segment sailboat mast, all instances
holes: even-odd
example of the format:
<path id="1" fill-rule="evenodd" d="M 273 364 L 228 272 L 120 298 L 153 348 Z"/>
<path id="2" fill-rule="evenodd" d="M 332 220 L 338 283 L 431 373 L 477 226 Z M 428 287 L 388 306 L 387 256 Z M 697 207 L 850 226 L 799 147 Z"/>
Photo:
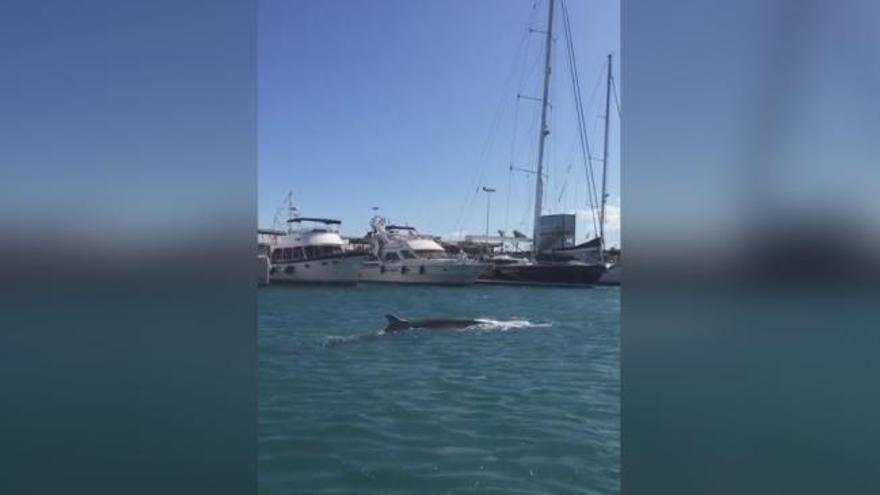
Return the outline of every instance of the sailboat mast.
<path id="1" fill-rule="evenodd" d="M 610 96 L 612 77 L 612 54 L 608 54 L 608 68 L 606 84 L 606 100 L 604 120 L 604 137 L 603 166 L 601 196 L 601 206 L 599 219 L 600 253 L 600 257 L 604 260 L 605 243 L 604 230 L 605 223 L 607 194 L 606 185 L 609 151 L 609 129 L 610 107 Z"/>
<path id="2" fill-rule="evenodd" d="M 287 206 L 288 214 L 288 220 L 287 225 L 289 234 L 292 233 L 292 223 L 290 222 L 294 217 L 294 209 L 292 199 L 292 191 L 288 191 L 287 200 L 288 208 Z"/>
<path id="3" fill-rule="evenodd" d="M 551 71 L 551 55 L 554 0 L 549 0 L 549 7 L 546 36 L 545 59 L 545 72 L 544 76 L 541 112 L 541 121 L 539 133 L 539 142 L 537 162 L 536 187 L 532 249 L 533 256 L 537 256 L 540 236 L 540 222 L 542 210 L 543 188 L 543 158 L 546 138 L 549 133 L 547 122 L 548 99 Z"/>

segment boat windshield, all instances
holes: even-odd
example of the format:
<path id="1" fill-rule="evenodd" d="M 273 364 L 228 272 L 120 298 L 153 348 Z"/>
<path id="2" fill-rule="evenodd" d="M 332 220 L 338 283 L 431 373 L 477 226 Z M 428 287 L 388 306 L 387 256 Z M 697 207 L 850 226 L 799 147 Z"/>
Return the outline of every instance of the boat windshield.
<path id="1" fill-rule="evenodd" d="M 429 259 L 447 259 L 451 257 L 444 251 L 442 250 L 416 250 L 415 252 L 420 258 Z"/>

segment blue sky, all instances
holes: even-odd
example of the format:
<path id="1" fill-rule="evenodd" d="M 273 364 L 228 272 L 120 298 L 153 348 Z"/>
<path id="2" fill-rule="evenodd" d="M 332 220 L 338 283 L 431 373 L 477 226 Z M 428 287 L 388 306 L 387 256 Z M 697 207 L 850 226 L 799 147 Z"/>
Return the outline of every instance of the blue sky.
<path id="1" fill-rule="evenodd" d="M 547 0 L 334 1 L 265 0 L 260 4 L 259 23 L 259 223 L 270 227 L 275 212 L 289 190 L 304 215 L 341 218 L 345 234 L 365 233 L 374 205 L 392 221 L 414 225 L 424 232 L 446 236 L 485 231 L 486 194 L 474 192 L 483 185 L 498 189 L 492 199 L 490 230 L 515 228 L 530 233 L 534 176 L 508 171 L 509 165 L 534 169 L 539 104 L 515 98 L 517 93 L 539 96 L 542 35 L 528 32 L 528 28 L 545 29 Z M 619 5 L 616 1 L 568 0 L 589 135 L 594 157 L 601 157 L 605 55 L 615 53 L 615 78 L 619 73 Z M 545 212 L 586 212 L 585 172 L 577 152 L 576 129 L 561 21 L 557 14 L 550 146 L 547 164 L 550 176 L 544 203 Z M 609 186 L 612 206 L 619 205 L 619 122 L 613 109 Z M 583 214 L 577 228 L 579 240 L 591 234 L 592 225 Z M 615 227 L 608 233 L 611 244 L 619 243 Z M 608 218 L 619 216 L 615 207 Z"/>

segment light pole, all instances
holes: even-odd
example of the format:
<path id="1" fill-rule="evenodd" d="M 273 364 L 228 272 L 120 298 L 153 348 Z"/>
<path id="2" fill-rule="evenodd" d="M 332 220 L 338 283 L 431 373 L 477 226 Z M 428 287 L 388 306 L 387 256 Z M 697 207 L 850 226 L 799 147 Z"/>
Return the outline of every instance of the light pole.
<path id="1" fill-rule="evenodd" d="M 491 197 L 491 193 L 494 193 L 496 191 L 494 188 L 490 188 L 483 186 L 481 190 L 487 193 L 487 212 L 486 217 L 485 238 L 486 248 L 488 248 L 489 242 L 489 223 L 490 213 Z"/>

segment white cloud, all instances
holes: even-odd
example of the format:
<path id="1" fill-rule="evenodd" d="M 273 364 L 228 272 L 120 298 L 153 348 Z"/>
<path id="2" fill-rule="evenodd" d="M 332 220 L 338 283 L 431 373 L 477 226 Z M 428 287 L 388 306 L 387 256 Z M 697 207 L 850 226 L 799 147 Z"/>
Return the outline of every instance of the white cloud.
<path id="1" fill-rule="evenodd" d="M 621 211 L 619 206 L 615 204 L 606 204 L 605 229 L 606 246 L 620 246 L 620 237 Z M 594 210 L 596 218 L 598 215 L 599 208 L 592 209 L 585 208 L 574 210 L 578 222 L 577 229 L 580 238 L 593 232 L 593 226 Z"/>

